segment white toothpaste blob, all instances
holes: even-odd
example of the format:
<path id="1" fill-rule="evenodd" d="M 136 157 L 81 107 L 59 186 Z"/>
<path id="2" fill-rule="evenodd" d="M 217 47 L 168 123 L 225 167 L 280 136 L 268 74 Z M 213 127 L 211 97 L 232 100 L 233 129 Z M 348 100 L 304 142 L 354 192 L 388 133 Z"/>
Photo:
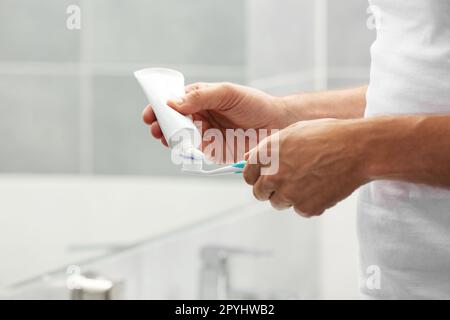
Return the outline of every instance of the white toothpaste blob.
<path id="1" fill-rule="evenodd" d="M 159 123 L 163 134 L 170 148 L 174 150 L 181 158 L 184 168 L 201 170 L 204 157 L 202 152 L 198 149 L 201 142 L 201 134 L 193 122 L 190 118 L 181 114 L 167 105 L 167 100 L 180 98 L 185 95 L 184 86 L 184 76 L 179 72 L 174 70 L 162 68 L 147 68 L 135 72 L 134 74 L 143 89 Z"/>
<path id="2" fill-rule="evenodd" d="M 179 150 L 179 155 L 182 159 L 182 171 L 201 171 L 203 168 L 203 162 L 205 158 L 204 154 L 199 150 L 193 147 L 184 147 L 182 146 Z"/>

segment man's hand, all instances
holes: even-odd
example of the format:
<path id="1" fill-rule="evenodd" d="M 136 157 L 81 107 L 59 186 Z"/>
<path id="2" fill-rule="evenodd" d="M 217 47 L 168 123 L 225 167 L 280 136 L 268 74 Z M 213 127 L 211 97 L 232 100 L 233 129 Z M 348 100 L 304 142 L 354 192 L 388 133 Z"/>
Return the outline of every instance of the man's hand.
<path id="1" fill-rule="evenodd" d="M 323 119 L 296 123 L 263 141 L 254 149 L 249 152 L 248 157 L 250 163 L 244 168 L 244 177 L 247 183 L 253 186 L 254 197 L 262 201 L 269 200 L 274 208 L 282 210 L 293 206 L 296 212 L 303 216 L 309 217 L 322 214 L 323 212 L 348 196 L 357 188 L 368 181 L 366 166 L 366 160 L 367 155 L 364 144 L 360 138 L 358 120 L 339 120 Z M 252 164 L 257 157 L 258 149 L 265 148 L 264 144 L 271 144 L 271 140 L 279 138 L 279 169 L 277 173 L 272 175 L 260 175 L 261 164 Z"/>
<path id="2" fill-rule="evenodd" d="M 274 97 L 255 89 L 228 83 L 197 83 L 186 87 L 186 96 L 180 101 L 169 101 L 168 105 L 183 114 L 188 115 L 192 115 L 194 121 L 201 121 L 203 131 L 212 128 L 221 130 L 224 135 L 226 129 L 279 129 L 287 126 L 287 116 L 280 98 Z M 143 118 L 144 122 L 151 126 L 151 133 L 157 139 L 161 139 L 163 144 L 167 145 L 161 130 L 151 106 L 147 106 L 143 112 Z"/>

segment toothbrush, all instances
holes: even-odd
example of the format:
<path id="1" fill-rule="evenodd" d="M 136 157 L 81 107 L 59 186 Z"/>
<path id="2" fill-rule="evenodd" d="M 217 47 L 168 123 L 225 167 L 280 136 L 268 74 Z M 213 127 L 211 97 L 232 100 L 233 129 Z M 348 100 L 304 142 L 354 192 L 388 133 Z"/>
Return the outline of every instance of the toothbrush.
<path id="1" fill-rule="evenodd" d="M 245 167 L 246 163 L 246 161 L 241 161 L 231 165 L 212 170 L 208 171 L 204 170 L 196 170 L 182 169 L 182 172 L 189 174 L 196 175 L 212 176 L 230 174 L 238 174 L 243 172 L 243 168 Z"/>

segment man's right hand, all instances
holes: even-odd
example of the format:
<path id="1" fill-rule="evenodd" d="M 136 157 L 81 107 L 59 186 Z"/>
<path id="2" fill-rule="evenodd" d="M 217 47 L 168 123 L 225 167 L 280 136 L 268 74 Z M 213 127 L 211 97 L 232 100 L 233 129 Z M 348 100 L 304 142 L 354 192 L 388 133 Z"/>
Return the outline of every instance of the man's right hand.
<path id="1" fill-rule="evenodd" d="M 225 129 L 281 129 L 288 125 L 288 121 L 286 111 L 283 104 L 282 99 L 272 96 L 258 90 L 238 85 L 227 83 L 196 83 L 186 87 L 186 95 L 179 101 L 168 101 L 168 105 L 183 114 L 192 116 L 194 121 L 202 121 L 202 131 L 212 128 L 219 129 L 225 137 Z M 167 145 L 161 130 L 151 106 L 149 104 L 143 112 L 143 118 L 144 122 L 151 126 L 151 133 L 156 139 L 160 139 L 164 145 Z"/>

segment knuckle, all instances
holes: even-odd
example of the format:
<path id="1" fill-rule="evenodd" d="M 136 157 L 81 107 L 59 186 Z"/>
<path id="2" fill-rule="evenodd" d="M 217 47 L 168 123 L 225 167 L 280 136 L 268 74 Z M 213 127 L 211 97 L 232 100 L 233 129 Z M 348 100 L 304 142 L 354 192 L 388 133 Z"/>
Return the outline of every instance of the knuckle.
<path id="1" fill-rule="evenodd" d="M 299 215 L 303 217 L 309 217 L 300 206 L 296 205 L 294 207 L 294 211 Z"/>
<path id="2" fill-rule="evenodd" d="M 286 206 L 284 206 L 281 202 L 281 201 L 273 199 L 270 199 L 271 206 L 276 210 L 280 211 L 286 208 Z"/>
<path id="3" fill-rule="evenodd" d="M 252 191 L 254 198 L 257 198 L 255 199 L 259 200 L 258 193 L 255 187 L 254 188 L 253 186 Z"/>
<path id="4" fill-rule="evenodd" d="M 234 90 L 235 86 L 230 82 L 225 82 L 221 83 L 221 88 L 226 91 L 230 91 Z"/>
<path id="5" fill-rule="evenodd" d="M 272 207 L 276 210 L 280 210 L 279 209 L 278 205 L 276 201 L 272 199 L 270 199 L 270 203 Z"/>
<path id="6" fill-rule="evenodd" d="M 201 82 L 194 82 L 196 83 L 192 83 L 186 86 L 186 89 L 187 93 L 190 93 L 195 90 L 200 90 L 200 89 L 205 87 L 206 85 L 205 83 Z"/>
<path id="7" fill-rule="evenodd" d="M 191 92 L 189 95 L 192 100 L 199 100 L 201 99 L 203 95 L 200 88 L 199 87 L 195 87 Z"/>
<path id="8" fill-rule="evenodd" d="M 237 91 L 236 89 L 236 85 L 230 82 L 225 82 L 220 84 L 219 89 L 220 90 L 223 97 L 234 97 Z"/>
<path id="9" fill-rule="evenodd" d="M 296 213 L 303 217 L 310 218 L 313 216 L 320 215 L 320 209 L 318 209 L 314 207 L 307 203 L 305 204 L 298 204 L 294 206 L 294 209 Z"/>
<path id="10" fill-rule="evenodd" d="M 192 88 L 195 90 L 198 90 L 204 85 L 200 82 L 196 82 L 192 84 Z"/>
<path id="11" fill-rule="evenodd" d="M 295 200 L 291 198 L 294 198 L 289 194 L 291 193 L 291 189 L 288 187 L 284 186 L 280 188 L 279 187 L 278 194 L 281 199 L 282 200 L 288 202 L 293 203 L 296 202 L 292 200 Z"/>
<path id="12" fill-rule="evenodd" d="M 252 190 L 253 191 L 253 195 L 256 199 L 261 201 L 263 200 L 262 193 L 260 189 L 260 186 L 257 184 L 255 184 Z"/>
<path id="13" fill-rule="evenodd" d="M 276 188 L 282 184 L 282 178 L 280 174 L 272 174 L 274 175 L 269 175 L 265 176 L 268 183 Z"/>
<path id="14" fill-rule="evenodd" d="M 324 212 L 324 208 L 318 205 L 313 202 L 305 202 L 307 203 L 297 206 L 297 207 L 301 213 L 309 217 L 315 216 L 319 216 L 320 215 Z"/>
<path id="15" fill-rule="evenodd" d="M 282 191 L 282 194 L 285 200 L 290 203 L 295 203 L 296 199 L 295 196 L 293 196 L 290 192 L 286 190 L 287 191 Z"/>

